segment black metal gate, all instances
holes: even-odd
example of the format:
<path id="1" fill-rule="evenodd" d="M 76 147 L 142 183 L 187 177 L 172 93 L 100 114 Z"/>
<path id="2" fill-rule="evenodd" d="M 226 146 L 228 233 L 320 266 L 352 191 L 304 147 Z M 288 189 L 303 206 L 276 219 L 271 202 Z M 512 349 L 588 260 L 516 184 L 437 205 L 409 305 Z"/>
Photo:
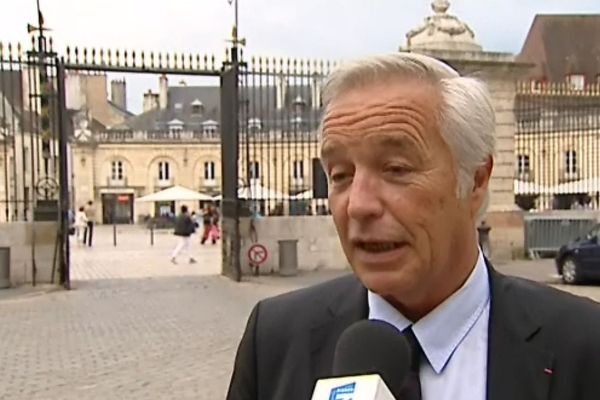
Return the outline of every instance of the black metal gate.
<path id="1" fill-rule="evenodd" d="M 60 222 L 60 241 L 57 245 L 57 257 L 61 282 L 69 286 L 69 232 L 70 213 L 74 213 L 75 193 L 69 161 L 76 146 L 94 146 L 100 141 L 107 144 L 148 141 L 176 140 L 185 137 L 195 143 L 202 140 L 220 141 L 222 226 L 222 273 L 236 280 L 241 280 L 240 253 L 240 216 L 327 215 L 326 184 L 318 157 L 318 124 L 321 111 L 320 83 L 333 65 L 326 62 L 283 59 L 253 58 L 248 62 L 243 61 L 240 51 L 235 45 L 226 51 L 226 58 L 222 63 L 208 56 L 77 48 L 68 48 L 60 56 L 53 52 L 51 44 L 46 50 L 45 39 L 32 46 L 36 51 L 24 52 L 17 47 L 0 48 L 0 155 L 3 179 L 0 183 L 0 219 L 10 221 L 54 218 Z M 73 73 L 102 74 L 115 72 L 166 75 L 187 75 L 220 77 L 219 108 L 220 129 L 192 131 L 182 135 L 163 125 L 142 130 L 130 126 L 113 128 L 105 124 L 89 141 L 82 141 L 76 132 L 74 110 L 67 109 L 65 79 Z M 112 199 L 125 198 L 130 202 L 138 187 L 123 197 L 112 192 Z M 131 189 L 125 177 L 122 184 Z"/>
<path id="2" fill-rule="evenodd" d="M 25 52 L 20 45 L 3 47 L 0 43 L 0 205 L 2 209 L 0 221 L 6 223 L 41 221 L 57 221 L 58 229 L 54 250 L 51 281 L 57 274 L 59 283 L 69 287 L 69 212 L 67 139 L 64 127 L 64 66 L 48 46 L 44 37 L 39 37 L 37 45 L 33 41 L 31 50 Z M 37 277 L 36 260 L 36 243 L 34 234 L 31 245 L 32 284 L 36 284 Z"/>

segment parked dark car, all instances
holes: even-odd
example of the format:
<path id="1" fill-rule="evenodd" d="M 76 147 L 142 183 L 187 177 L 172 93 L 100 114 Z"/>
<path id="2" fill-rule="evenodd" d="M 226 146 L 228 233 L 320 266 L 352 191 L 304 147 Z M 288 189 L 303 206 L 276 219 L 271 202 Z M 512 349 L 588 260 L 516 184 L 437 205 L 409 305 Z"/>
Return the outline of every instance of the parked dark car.
<path id="1" fill-rule="evenodd" d="M 582 283 L 589 280 L 600 280 L 600 223 L 592 228 L 588 234 L 569 243 L 561 247 L 558 252 L 555 259 L 557 270 L 562 277 L 563 282 L 569 284 L 575 284 Z"/>

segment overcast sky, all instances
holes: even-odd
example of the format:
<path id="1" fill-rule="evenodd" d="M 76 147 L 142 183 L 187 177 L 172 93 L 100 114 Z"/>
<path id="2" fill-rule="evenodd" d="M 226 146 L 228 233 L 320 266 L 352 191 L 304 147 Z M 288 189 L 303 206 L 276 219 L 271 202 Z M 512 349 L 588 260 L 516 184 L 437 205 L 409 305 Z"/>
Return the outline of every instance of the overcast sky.
<path id="1" fill-rule="evenodd" d="M 406 32 L 421 24 L 425 16 L 431 15 L 430 0 L 239 0 L 240 35 L 247 38 L 246 54 L 334 59 L 354 57 L 375 53 L 396 51 L 400 45 L 404 45 Z M 52 35 L 58 49 L 63 49 L 67 44 L 94 47 L 163 51 L 175 51 L 223 54 L 227 39 L 230 35 L 234 13 L 227 0 L 40 0 L 46 25 L 53 29 Z M 458 16 L 472 27 L 485 50 L 518 53 L 535 15 L 541 13 L 600 13 L 600 0 L 451 0 L 450 12 Z M 36 22 L 35 0 L 0 0 L 0 41 L 27 42 L 26 24 Z"/>

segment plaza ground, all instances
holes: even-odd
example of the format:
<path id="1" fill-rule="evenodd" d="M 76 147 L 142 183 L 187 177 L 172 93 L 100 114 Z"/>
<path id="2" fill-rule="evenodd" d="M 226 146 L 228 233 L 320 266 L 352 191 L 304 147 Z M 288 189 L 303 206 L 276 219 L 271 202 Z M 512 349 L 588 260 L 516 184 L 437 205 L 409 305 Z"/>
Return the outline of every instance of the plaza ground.
<path id="1" fill-rule="evenodd" d="M 112 227 L 98 227 L 95 246 L 90 249 L 73 243 L 72 267 L 73 291 L 63 291 L 49 286 L 0 290 L 0 341 L 2 348 L 0 355 L 0 399 L 224 399 L 237 345 L 252 306 L 262 298 L 306 286 L 341 275 L 344 271 L 321 270 L 314 272 L 303 272 L 295 277 L 262 276 L 237 283 L 220 276 L 220 247 L 209 245 L 201 247 L 196 236 L 194 250 L 198 264 L 187 264 L 182 258 L 176 266 L 169 262 L 170 252 L 177 241 L 170 232 L 156 233 L 154 246 L 150 245 L 149 232 L 136 227 L 118 227 L 117 247 L 113 246 Z M 496 266 L 499 271 L 553 284 L 557 282 L 551 259 L 515 262 Z M 556 286 L 600 301 L 600 287 L 586 286 L 568 287 Z"/>

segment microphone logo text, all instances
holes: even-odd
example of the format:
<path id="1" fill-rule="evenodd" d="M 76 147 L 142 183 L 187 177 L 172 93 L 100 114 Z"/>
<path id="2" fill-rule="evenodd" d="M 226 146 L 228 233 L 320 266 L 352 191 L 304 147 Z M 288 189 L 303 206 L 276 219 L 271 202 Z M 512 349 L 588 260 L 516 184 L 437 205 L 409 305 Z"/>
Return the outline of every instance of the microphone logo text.
<path id="1" fill-rule="evenodd" d="M 353 396 L 355 392 L 356 383 L 354 382 L 352 383 L 343 385 L 332 389 L 328 400 L 353 400 Z"/>

